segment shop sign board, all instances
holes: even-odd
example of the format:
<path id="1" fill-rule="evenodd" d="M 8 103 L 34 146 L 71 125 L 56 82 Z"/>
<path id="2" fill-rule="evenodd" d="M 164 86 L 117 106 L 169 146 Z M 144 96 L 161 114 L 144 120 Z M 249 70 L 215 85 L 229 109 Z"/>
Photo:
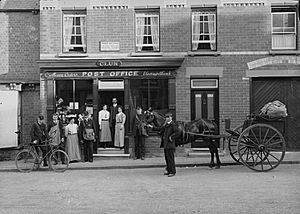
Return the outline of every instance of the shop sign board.
<path id="1" fill-rule="evenodd" d="M 175 71 L 129 71 L 125 70 L 123 71 L 93 71 L 73 72 L 49 72 L 42 74 L 43 79 L 44 78 L 50 79 L 61 78 L 113 78 L 132 77 L 142 77 L 149 78 L 170 77 L 175 77 L 176 73 Z"/>

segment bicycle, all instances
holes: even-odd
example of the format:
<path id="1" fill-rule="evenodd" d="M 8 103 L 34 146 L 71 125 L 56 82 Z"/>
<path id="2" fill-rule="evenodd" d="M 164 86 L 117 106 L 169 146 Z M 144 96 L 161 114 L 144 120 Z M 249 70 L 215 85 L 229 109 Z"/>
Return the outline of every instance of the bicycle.
<path id="1" fill-rule="evenodd" d="M 15 162 L 17 169 L 21 172 L 30 172 L 34 169 L 38 169 L 43 161 L 47 158 L 49 157 L 49 169 L 51 169 L 56 172 L 63 172 L 68 169 L 69 165 L 69 158 L 68 156 L 63 150 L 59 149 L 58 145 L 53 145 L 48 141 L 50 140 L 46 140 L 39 144 L 31 143 L 29 144 L 29 148 L 23 150 L 17 153 L 15 160 Z M 41 158 L 36 149 L 36 146 L 42 146 L 46 147 L 46 146 L 50 147 L 50 150 L 43 156 Z"/>

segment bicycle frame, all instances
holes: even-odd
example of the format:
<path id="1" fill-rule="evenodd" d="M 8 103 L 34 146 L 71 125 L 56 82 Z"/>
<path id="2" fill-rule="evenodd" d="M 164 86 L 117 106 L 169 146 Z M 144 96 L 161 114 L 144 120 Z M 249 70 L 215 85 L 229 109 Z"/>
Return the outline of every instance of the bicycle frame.
<path id="1" fill-rule="evenodd" d="M 40 165 L 45 159 L 50 157 L 50 156 L 54 151 L 58 150 L 58 146 L 54 146 L 48 143 L 48 141 L 45 141 L 41 142 L 46 144 L 30 144 L 29 151 L 33 153 L 38 162 L 37 164 Z M 36 148 L 37 147 L 48 147 L 51 149 L 45 154 L 46 155 L 42 154 L 43 155 L 41 158 Z"/>

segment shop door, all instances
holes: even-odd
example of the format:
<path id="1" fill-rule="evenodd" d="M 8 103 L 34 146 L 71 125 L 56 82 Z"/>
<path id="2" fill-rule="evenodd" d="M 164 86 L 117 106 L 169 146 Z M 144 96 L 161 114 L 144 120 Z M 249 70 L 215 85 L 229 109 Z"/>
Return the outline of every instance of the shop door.
<path id="1" fill-rule="evenodd" d="M 191 98 L 191 107 L 192 105 L 191 114 L 191 119 L 194 120 L 201 118 L 203 118 L 208 119 L 213 121 L 217 124 L 219 124 L 218 113 L 218 95 L 217 90 L 198 90 L 196 91 L 192 91 Z M 192 148 L 207 148 L 208 144 L 201 139 L 199 139 L 194 142 L 192 142 Z"/>
<path id="2" fill-rule="evenodd" d="M 253 78 L 251 90 L 252 94 L 251 98 L 251 112 L 258 113 L 263 106 L 267 103 L 276 100 L 278 100 L 282 102 L 286 105 L 289 116 L 285 119 L 284 135 L 287 145 L 287 151 L 300 151 L 300 137 L 299 133 L 300 125 L 300 95 L 300 78 Z"/>

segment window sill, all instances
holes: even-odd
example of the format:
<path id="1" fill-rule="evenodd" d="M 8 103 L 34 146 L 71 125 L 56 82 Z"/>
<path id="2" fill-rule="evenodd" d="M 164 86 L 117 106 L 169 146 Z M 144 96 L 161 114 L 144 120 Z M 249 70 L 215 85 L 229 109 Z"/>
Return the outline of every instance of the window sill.
<path id="1" fill-rule="evenodd" d="M 88 57 L 88 54 L 86 53 L 59 53 L 61 54 L 57 54 L 56 57 L 61 58 L 77 58 Z"/>
<path id="2" fill-rule="evenodd" d="M 163 53 L 161 52 L 134 52 L 130 53 L 130 56 L 133 57 L 158 57 L 163 56 Z"/>
<path id="3" fill-rule="evenodd" d="M 269 53 L 271 55 L 300 55 L 300 51 L 296 50 L 270 50 Z"/>
<path id="4" fill-rule="evenodd" d="M 221 55 L 221 52 L 219 51 L 188 51 L 187 55 L 189 56 L 193 56 L 191 57 L 196 56 L 217 56 Z"/>

